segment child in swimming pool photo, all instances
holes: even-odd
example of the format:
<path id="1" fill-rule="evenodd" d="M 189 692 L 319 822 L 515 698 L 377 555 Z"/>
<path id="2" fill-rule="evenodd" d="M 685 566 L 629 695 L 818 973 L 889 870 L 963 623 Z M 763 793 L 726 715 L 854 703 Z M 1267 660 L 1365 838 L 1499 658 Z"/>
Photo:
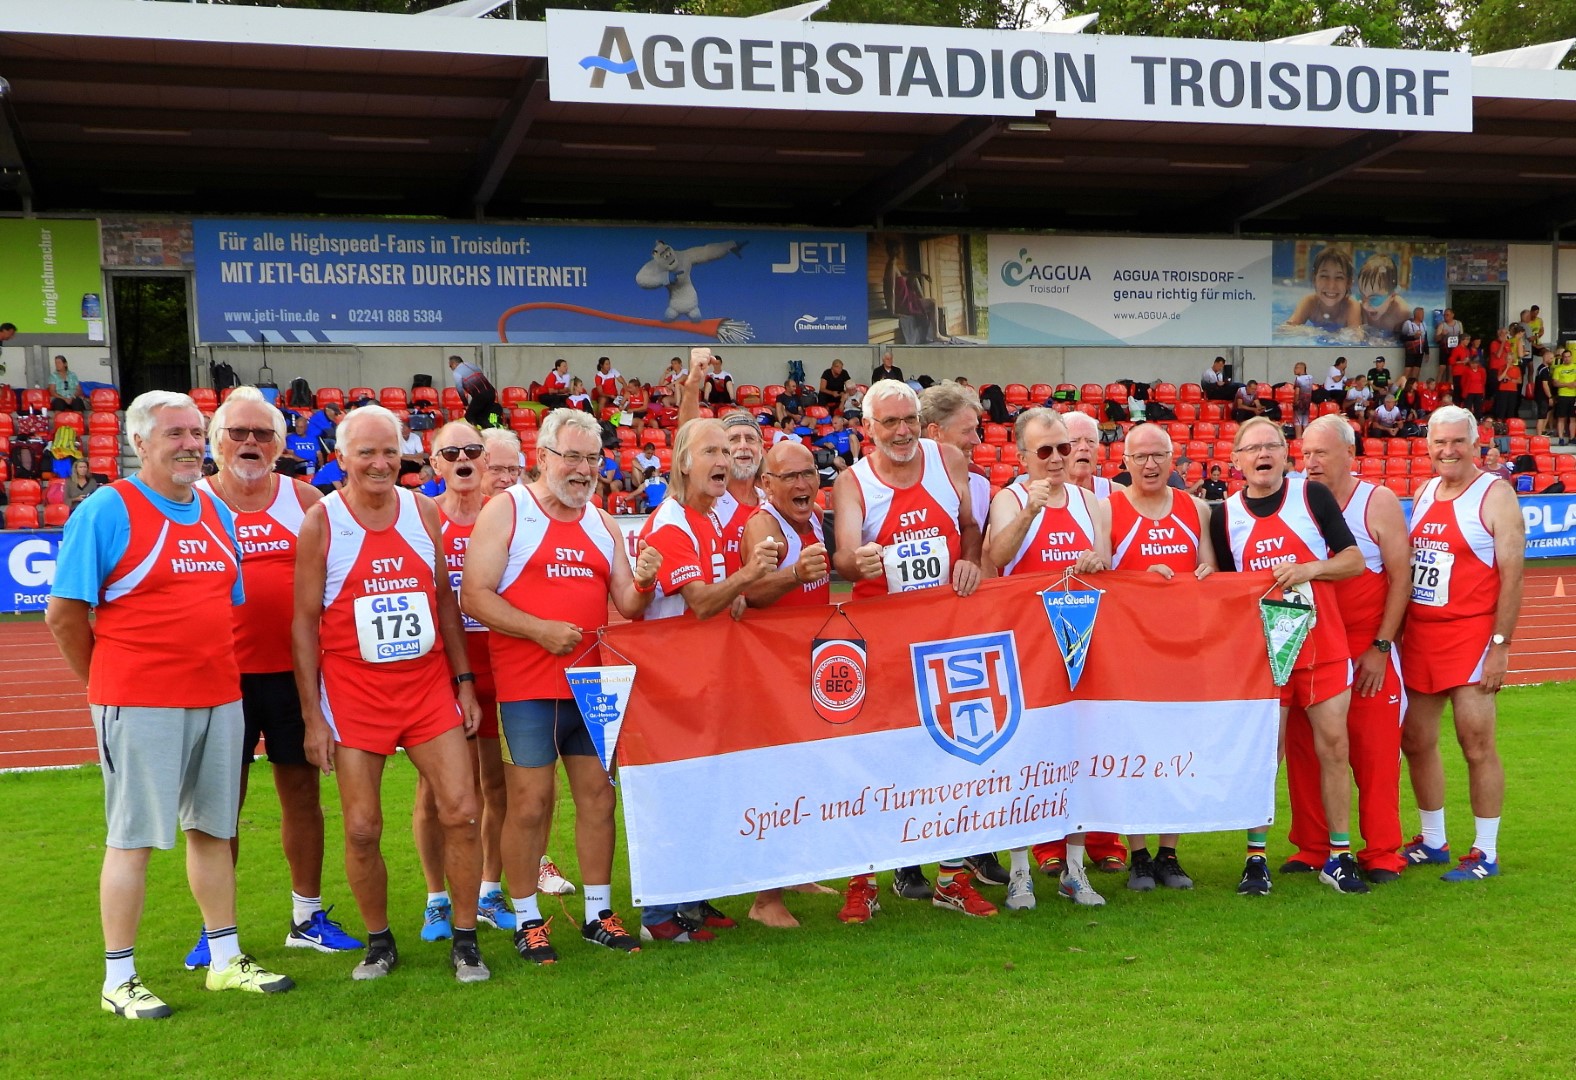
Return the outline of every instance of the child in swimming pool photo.
<path id="1" fill-rule="evenodd" d="M 1308 324 L 1330 332 L 1361 327 L 1363 318 L 1362 305 L 1350 295 L 1353 282 L 1353 262 L 1350 254 L 1342 248 L 1327 244 L 1313 261 L 1313 292 L 1301 299 L 1286 325 Z"/>
<path id="2" fill-rule="evenodd" d="M 1397 291 L 1399 276 L 1395 259 L 1389 254 L 1374 253 L 1365 261 L 1357 277 L 1357 290 L 1361 300 L 1361 312 L 1364 326 L 1393 338 L 1410 312 L 1409 304 Z"/>

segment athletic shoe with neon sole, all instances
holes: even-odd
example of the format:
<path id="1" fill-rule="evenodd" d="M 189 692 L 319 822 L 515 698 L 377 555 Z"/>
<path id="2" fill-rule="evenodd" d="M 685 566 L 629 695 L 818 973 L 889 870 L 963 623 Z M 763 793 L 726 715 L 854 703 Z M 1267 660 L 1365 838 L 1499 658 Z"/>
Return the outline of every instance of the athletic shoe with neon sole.
<path id="1" fill-rule="evenodd" d="M 452 935 L 452 909 L 449 900 L 431 901 L 425 908 L 420 936 L 423 941 L 433 942 L 450 939 Z"/>
<path id="2" fill-rule="evenodd" d="M 539 918 L 522 922 L 514 932 L 514 946 L 521 958 L 540 965 L 554 964 L 558 961 L 558 956 L 549 939 L 551 920 Z"/>
<path id="3" fill-rule="evenodd" d="M 1332 887 L 1338 892 L 1345 894 L 1364 894 L 1370 891 L 1369 886 L 1363 881 L 1355 858 L 1348 852 L 1344 852 L 1329 859 L 1319 874 L 1319 881 Z"/>
<path id="4" fill-rule="evenodd" d="M 287 947 L 312 949 L 326 953 L 356 951 L 362 949 L 364 943 L 345 932 L 340 924 L 329 917 L 332 908 L 315 911 L 307 922 L 294 924 L 284 943 Z"/>
<path id="5" fill-rule="evenodd" d="M 1046 876 L 1059 879 L 1065 868 L 1065 862 L 1060 858 L 1050 857 L 1040 862 L 1039 867 L 1040 872 Z"/>
<path id="6" fill-rule="evenodd" d="M 640 951 L 640 944 L 637 938 L 627 933 L 619 916 L 610 910 L 604 909 L 599 914 L 598 918 L 585 923 L 582 928 L 582 936 L 587 942 L 618 951 L 632 953 Z"/>
<path id="7" fill-rule="evenodd" d="M 1114 874 L 1123 872 L 1127 870 L 1127 864 L 1118 856 L 1107 856 L 1095 861 L 1094 867 L 1098 872 Z"/>
<path id="8" fill-rule="evenodd" d="M 640 932 L 641 941 L 664 941 L 678 943 L 707 942 L 715 939 L 716 934 L 687 919 L 683 915 L 676 913 L 659 924 L 642 924 Z"/>
<path id="9" fill-rule="evenodd" d="M 282 993 L 294 989 L 295 983 L 290 977 L 269 971 L 261 966 L 248 954 L 240 953 L 223 969 L 210 966 L 206 979 L 206 988 L 211 991 L 238 990 L 246 992 L 268 994 Z"/>
<path id="10" fill-rule="evenodd" d="M 1089 882 L 1084 867 L 1069 864 L 1068 868 L 1059 877 L 1059 894 L 1081 906 L 1103 906 L 1106 902 L 1105 898 L 1095 890 Z"/>
<path id="11" fill-rule="evenodd" d="M 998 909 L 975 889 L 966 872 L 954 876 L 951 881 L 939 883 L 933 891 L 932 903 L 934 907 L 955 910 L 972 917 L 990 917 L 998 914 Z"/>
<path id="12" fill-rule="evenodd" d="M 1499 875 L 1499 869 L 1497 860 L 1490 862 L 1479 848 L 1473 847 L 1468 854 L 1461 859 L 1455 868 L 1441 875 L 1441 880 L 1451 882 L 1476 881 Z"/>
<path id="13" fill-rule="evenodd" d="M 210 964 L 211 959 L 209 942 L 208 942 L 205 927 L 200 933 L 199 938 L 184 960 L 185 970 L 192 971 L 207 968 Z"/>
<path id="14" fill-rule="evenodd" d="M 1272 879 L 1266 858 L 1260 854 L 1246 858 L 1243 876 L 1236 890 L 1238 894 L 1247 896 L 1268 895 L 1272 889 Z"/>
<path id="15" fill-rule="evenodd" d="M 1033 910 L 1037 904 L 1032 876 L 1027 868 L 1011 871 L 1008 883 L 1006 901 L 1007 908 L 1011 910 Z"/>
<path id="16" fill-rule="evenodd" d="M 498 930 L 513 931 L 517 928 L 516 915 L 511 909 L 501 890 L 494 890 L 478 899 L 477 920 Z"/>
<path id="17" fill-rule="evenodd" d="M 838 919 L 844 923 L 866 923 L 881 909 L 878 899 L 878 890 L 873 880 L 867 877 L 851 879 L 847 887 L 844 904 L 838 913 Z"/>
<path id="18" fill-rule="evenodd" d="M 709 929 L 737 929 L 738 923 L 708 901 L 702 901 L 692 905 L 686 905 L 680 909 L 680 914 L 689 920 Z"/>
<path id="19" fill-rule="evenodd" d="M 1451 858 L 1448 842 L 1440 848 L 1433 848 L 1428 846 L 1421 835 L 1416 835 L 1404 846 L 1402 854 L 1410 865 L 1419 865 L 1434 864 L 1445 865 L 1449 863 Z"/>
<path id="20" fill-rule="evenodd" d="M 538 891 L 551 895 L 569 895 L 576 893 L 576 886 L 564 877 L 557 866 L 547 855 L 541 857 L 539 869 Z"/>
<path id="21" fill-rule="evenodd" d="M 173 1011 L 168 1004 L 144 988 L 137 976 L 132 977 L 101 996 L 101 1009 L 127 1019 L 136 1020 L 169 1018 Z"/>

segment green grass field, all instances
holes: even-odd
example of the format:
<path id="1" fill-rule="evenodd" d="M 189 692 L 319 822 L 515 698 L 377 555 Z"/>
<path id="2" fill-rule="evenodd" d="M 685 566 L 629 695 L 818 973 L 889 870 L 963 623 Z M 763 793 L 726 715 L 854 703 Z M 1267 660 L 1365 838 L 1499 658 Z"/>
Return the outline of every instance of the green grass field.
<path id="1" fill-rule="evenodd" d="M 1576 757 L 1576 684 L 1507 690 L 1501 698 L 1501 745 L 1510 779 L 1499 880 L 1451 886 L 1419 871 L 1367 896 L 1341 897 L 1307 877 L 1278 878 L 1272 897 L 1249 901 L 1234 894 L 1243 848 L 1235 833 L 1183 838 L 1182 861 L 1200 885 L 1191 893 L 1129 894 L 1121 878 L 1093 875 L 1110 902 L 1104 909 L 1073 908 L 1041 880 L 1039 909 L 977 921 L 886 895 L 883 914 L 864 927 L 836 923 L 837 898 L 789 896 L 804 928 L 773 932 L 749 923 L 706 946 L 649 946 L 637 956 L 614 955 L 577 941 L 578 895 L 554 924 L 562 961 L 554 968 L 530 968 L 514 956 L 505 934 L 484 930 L 482 944 L 495 975 L 488 985 L 457 987 L 447 969 L 447 946 L 423 946 L 417 934 L 424 893 L 407 829 L 414 774 L 402 757 L 389 769 L 385 839 L 403 966 L 384 982 L 353 984 L 350 958 L 284 949 L 289 885 L 277 846 L 278 812 L 262 766 L 242 820 L 241 944 L 300 985 L 282 998 L 210 994 L 179 965 L 200 923 L 176 852 L 155 856 L 138 961 L 144 980 L 178 1010 L 172 1021 L 134 1024 L 101 1013 L 96 1003 L 102 968 L 95 888 L 102 840 L 101 786 L 96 770 L 0 776 L 1 853 L 15 924 L 0 941 L 6 1038 L 0 1048 L 3 1074 L 340 1076 L 397 1073 L 418 1076 L 758 1077 L 939 1072 L 977 1075 L 1531 1077 L 1570 1075 L 1576 1062 L 1570 941 L 1576 926 L 1558 841 L 1576 832 L 1567 768 Z M 326 894 L 353 933 L 362 932 L 343 878 L 337 801 L 330 783 Z M 1462 765 L 1450 750 L 1450 839 L 1463 851 L 1472 841 Z M 569 801 L 563 801 L 551 851 L 575 880 Z M 1283 799 L 1271 864 L 1286 855 Z M 616 870 L 615 901 L 628 913 L 627 875 Z M 1417 821 L 1403 780 L 1403 820 L 1410 832 Z M 747 898 L 720 905 L 742 918 Z"/>

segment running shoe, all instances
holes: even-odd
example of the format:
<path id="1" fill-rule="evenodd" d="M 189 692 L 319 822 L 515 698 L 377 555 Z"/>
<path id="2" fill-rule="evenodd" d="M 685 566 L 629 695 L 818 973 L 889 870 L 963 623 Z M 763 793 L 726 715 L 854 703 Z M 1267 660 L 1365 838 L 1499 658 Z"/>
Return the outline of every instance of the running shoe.
<path id="1" fill-rule="evenodd" d="M 1242 895 L 1268 895 L 1272 888 L 1272 880 L 1266 858 L 1260 854 L 1246 858 L 1243 876 L 1237 887 L 1237 894 Z"/>
<path id="2" fill-rule="evenodd" d="M 1441 880 L 1449 882 L 1475 881 L 1499 875 L 1498 861 L 1489 861 L 1480 849 L 1474 847 L 1459 862 L 1455 868 L 1441 875 Z"/>
<path id="3" fill-rule="evenodd" d="M 452 935 L 452 911 L 450 902 L 445 899 L 429 902 L 425 909 L 420 937 L 424 941 L 432 942 L 450 939 Z"/>
<path id="4" fill-rule="evenodd" d="M 839 920 L 845 923 L 867 923 L 880 909 L 878 898 L 878 890 L 872 878 L 866 877 L 857 877 L 850 880 L 845 895 L 845 901 L 837 916 Z"/>
<path id="5" fill-rule="evenodd" d="M 642 924 L 640 934 L 642 941 L 665 941 L 677 943 L 686 943 L 710 941 L 715 939 L 716 934 L 687 919 L 683 915 L 676 913 L 668 919 L 656 924 Z"/>
<path id="6" fill-rule="evenodd" d="M 708 901 L 702 901 L 695 904 L 685 905 L 679 911 L 688 920 L 709 929 L 735 929 L 739 924 Z"/>
<path id="7" fill-rule="evenodd" d="M 514 947 L 521 958 L 540 965 L 555 964 L 559 958 L 549 939 L 550 921 L 539 918 L 524 921 L 514 932 Z"/>
<path id="8" fill-rule="evenodd" d="M 365 981 L 385 977 L 398 963 L 397 947 L 391 942 L 383 942 L 373 941 L 369 946 L 364 958 L 352 971 L 352 979 L 358 981 Z"/>
<path id="9" fill-rule="evenodd" d="M 1007 891 L 1006 906 L 1011 910 L 1033 910 L 1037 904 L 1031 872 L 1025 867 L 1010 874 Z"/>
<path id="10" fill-rule="evenodd" d="M 139 978 L 135 975 L 101 996 L 101 1009 L 124 1018 L 134 1020 L 167 1018 L 172 1015 L 172 1009 L 161 999 L 144 988 Z"/>
<path id="11" fill-rule="evenodd" d="M 293 925 L 285 941 L 286 947 L 309 948 L 326 953 L 354 951 L 363 948 L 363 943 L 345 932 L 340 924 L 329 917 L 332 907 L 326 910 L 315 911 L 307 922 Z"/>
<path id="12" fill-rule="evenodd" d="M 954 876 L 950 882 L 940 884 L 933 890 L 932 905 L 939 908 L 955 910 L 972 917 L 989 917 L 997 914 L 997 908 L 977 892 L 967 874 L 960 873 Z"/>
<path id="13" fill-rule="evenodd" d="M 451 947 L 451 964 L 457 981 L 463 984 L 483 982 L 490 980 L 490 971 L 481 959 L 478 944 L 473 940 L 455 940 Z"/>
<path id="14" fill-rule="evenodd" d="M 1320 866 L 1298 858 L 1294 857 L 1285 861 L 1280 867 L 1278 872 L 1288 875 L 1314 873 L 1320 870 Z M 1311 857 L 1317 858 L 1317 855 Z"/>
<path id="15" fill-rule="evenodd" d="M 1000 862 L 995 852 L 989 852 L 967 857 L 964 862 L 971 869 L 978 884 L 990 886 L 1000 886 L 1009 884 L 1010 876 L 1006 868 Z"/>
<path id="16" fill-rule="evenodd" d="M 627 933 L 619 917 L 612 910 L 603 909 L 597 919 L 585 923 L 582 928 L 582 936 L 587 942 L 622 952 L 640 952 L 639 939 Z"/>
<path id="17" fill-rule="evenodd" d="M 1370 892 L 1368 884 L 1363 881 L 1355 858 L 1348 852 L 1344 852 L 1329 859 L 1319 874 L 1319 881 L 1344 894 L 1364 894 Z"/>
<path id="18" fill-rule="evenodd" d="M 1443 865 L 1450 863 L 1450 854 L 1448 842 L 1440 848 L 1433 848 L 1428 846 L 1421 835 L 1416 835 L 1403 849 L 1403 855 L 1410 865 L 1439 864 Z"/>
<path id="19" fill-rule="evenodd" d="M 1162 854 L 1153 861 L 1154 874 L 1159 884 L 1167 888 L 1182 890 L 1192 889 L 1194 885 L 1193 879 L 1181 868 L 1176 855 L 1172 854 Z"/>
<path id="20" fill-rule="evenodd" d="M 234 957 L 228 965 L 223 968 L 210 967 L 206 977 L 206 988 L 213 991 L 232 990 L 268 994 L 282 993 L 294 989 L 295 983 L 290 977 L 263 969 L 249 954 L 241 953 Z"/>
<path id="21" fill-rule="evenodd" d="M 1104 897 L 1091 887 L 1083 867 L 1070 864 L 1059 877 L 1059 893 L 1079 906 L 1103 906 L 1106 902 Z"/>
<path id="22" fill-rule="evenodd" d="M 514 931 L 517 926 L 516 918 L 501 890 L 494 890 L 479 898 L 477 916 L 478 921 L 499 930 Z"/>
<path id="23" fill-rule="evenodd" d="M 1094 861 L 1094 867 L 1098 872 L 1115 874 L 1127 870 L 1127 865 L 1122 858 L 1115 856 L 1107 856 Z"/>
<path id="24" fill-rule="evenodd" d="M 184 960 L 186 970 L 193 971 L 208 967 L 211 961 L 210 948 L 205 928 L 200 933 L 199 938 Z"/>
<path id="25" fill-rule="evenodd" d="M 1155 890 L 1157 884 L 1152 860 L 1145 854 L 1136 852 L 1131 855 L 1131 862 L 1127 884 L 1129 890 L 1142 892 Z"/>
<path id="26" fill-rule="evenodd" d="M 1392 869 L 1372 867 L 1364 871 L 1366 878 L 1371 885 L 1381 885 L 1393 883 L 1401 879 L 1401 873 Z"/>
<path id="27" fill-rule="evenodd" d="M 576 893 L 576 886 L 564 877 L 554 862 L 544 854 L 540 859 L 538 891 L 551 895 L 569 895 Z"/>
<path id="28" fill-rule="evenodd" d="M 892 886 L 893 892 L 899 897 L 916 900 L 931 900 L 933 895 L 932 885 L 918 866 L 907 866 L 895 870 Z"/>
<path id="29" fill-rule="evenodd" d="M 1059 878 L 1065 869 L 1065 863 L 1063 859 L 1056 857 L 1049 857 L 1039 863 L 1040 872 L 1048 877 Z"/>

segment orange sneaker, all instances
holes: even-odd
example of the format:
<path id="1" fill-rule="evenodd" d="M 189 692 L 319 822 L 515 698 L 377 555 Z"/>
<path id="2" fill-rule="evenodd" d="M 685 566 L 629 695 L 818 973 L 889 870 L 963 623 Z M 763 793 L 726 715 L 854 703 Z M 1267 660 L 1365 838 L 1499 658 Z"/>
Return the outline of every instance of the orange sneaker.
<path id="1" fill-rule="evenodd" d="M 956 910 L 971 917 L 989 917 L 997 914 L 997 908 L 976 891 L 968 874 L 957 874 L 951 881 L 938 883 L 932 900 L 933 906 Z"/>
<path id="2" fill-rule="evenodd" d="M 860 876 L 850 879 L 845 895 L 845 902 L 838 914 L 839 920 L 845 923 L 863 923 L 869 921 L 880 908 L 878 900 L 878 890 L 872 878 Z"/>

